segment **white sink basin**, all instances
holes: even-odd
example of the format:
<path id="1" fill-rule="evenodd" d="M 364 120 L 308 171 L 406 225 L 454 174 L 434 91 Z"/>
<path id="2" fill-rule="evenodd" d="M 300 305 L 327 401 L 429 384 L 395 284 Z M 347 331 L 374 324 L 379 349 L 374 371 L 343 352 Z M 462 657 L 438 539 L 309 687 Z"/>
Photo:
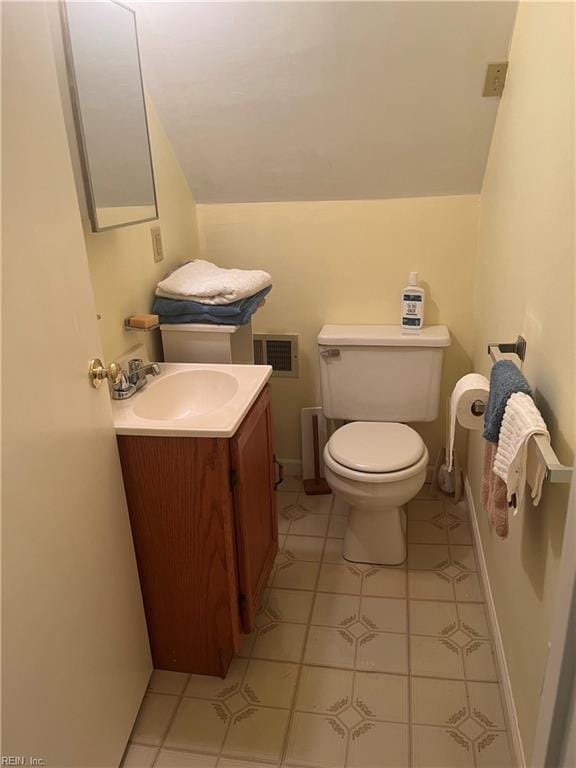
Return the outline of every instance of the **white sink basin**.
<path id="1" fill-rule="evenodd" d="M 265 385 L 271 374 L 271 366 L 160 363 L 161 373 L 156 377 L 149 376 L 147 386 L 125 401 L 112 401 L 114 421 L 117 434 L 159 436 L 231 437 Z"/>
<path id="2" fill-rule="evenodd" d="M 149 420 L 177 420 L 196 415 L 205 414 L 220 408 L 232 399 L 238 390 L 238 380 L 228 373 L 211 370 L 193 370 L 178 372 L 168 375 L 156 382 L 152 380 L 140 394 L 135 396 L 134 415 Z"/>

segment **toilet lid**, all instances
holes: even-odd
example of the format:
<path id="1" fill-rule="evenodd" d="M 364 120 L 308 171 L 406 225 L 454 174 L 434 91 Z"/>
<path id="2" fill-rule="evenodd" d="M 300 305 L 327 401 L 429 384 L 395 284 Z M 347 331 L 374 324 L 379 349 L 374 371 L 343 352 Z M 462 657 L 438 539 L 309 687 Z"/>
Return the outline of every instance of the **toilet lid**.
<path id="1" fill-rule="evenodd" d="M 401 423 L 353 422 L 340 428 L 333 434 L 328 443 L 328 450 L 336 462 L 354 470 L 372 473 L 382 473 L 398 471 L 414 464 L 421 458 L 424 451 L 424 444 L 421 437 L 410 427 Z"/>

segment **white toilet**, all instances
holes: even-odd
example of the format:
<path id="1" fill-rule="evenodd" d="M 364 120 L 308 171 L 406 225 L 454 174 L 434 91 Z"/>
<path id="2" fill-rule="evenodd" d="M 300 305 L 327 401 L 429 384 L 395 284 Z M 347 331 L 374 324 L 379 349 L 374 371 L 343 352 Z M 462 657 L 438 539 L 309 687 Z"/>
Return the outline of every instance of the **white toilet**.
<path id="1" fill-rule="evenodd" d="M 343 555 L 349 561 L 388 565 L 399 564 L 406 559 L 406 518 L 403 506 L 418 493 L 425 481 L 429 456 L 422 438 L 404 422 L 428 422 L 438 417 L 443 349 L 451 344 L 446 326 L 429 326 L 414 334 L 403 332 L 399 325 L 325 325 L 318 336 L 323 411 L 327 418 L 350 422 L 333 432 L 324 449 L 325 477 L 335 495 L 350 506 L 349 519 L 343 546 Z"/>

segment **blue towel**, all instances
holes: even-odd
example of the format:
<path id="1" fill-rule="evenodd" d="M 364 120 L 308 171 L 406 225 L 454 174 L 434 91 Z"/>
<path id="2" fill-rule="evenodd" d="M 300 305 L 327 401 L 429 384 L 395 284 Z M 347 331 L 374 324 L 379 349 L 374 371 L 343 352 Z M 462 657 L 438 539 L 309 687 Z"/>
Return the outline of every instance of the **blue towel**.
<path id="1" fill-rule="evenodd" d="M 488 441 L 494 443 L 498 442 L 499 433 L 507 402 L 510 396 L 517 392 L 522 392 L 532 396 L 532 392 L 528 383 L 519 368 L 510 360 L 501 360 L 494 364 L 491 371 L 489 396 L 484 416 L 484 426 L 483 437 Z"/>
<path id="2" fill-rule="evenodd" d="M 257 309 L 259 304 L 271 290 L 272 286 L 268 286 L 252 296 L 237 301 L 226 305 L 210 305 L 188 300 L 169 299 L 155 296 L 151 312 L 158 315 L 161 324 L 205 323 L 227 325 L 242 325 L 248 323 L 250 319 Z"/>

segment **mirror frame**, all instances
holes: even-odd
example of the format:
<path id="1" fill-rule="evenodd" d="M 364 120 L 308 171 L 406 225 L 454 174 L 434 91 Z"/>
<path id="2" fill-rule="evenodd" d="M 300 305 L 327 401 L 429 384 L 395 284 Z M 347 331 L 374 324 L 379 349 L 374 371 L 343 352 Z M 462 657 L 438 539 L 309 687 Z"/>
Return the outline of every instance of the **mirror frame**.
<path id="1" fill-rule="evenodd" d="M 98 221 L 96 203 L 90 172 L 88 153 L 83 124 L 78 85 L 74 63 L 74 54 L 66 5 L 68 0 L 59 0 L 63 36 L 63 41 L 72 110 L 78 146 L 80 163 L 86 196 L 87 206 L 92 232 L 96 233 L 158 220 L 159 218 L 158 203 L 146 102 L 143 82 L 140 51 L 136 18 L 136 14 L 134 10 L 118 0 L 108 0 L 113 4 L 118 6 L 131 14 L 136 42 L 136 51 L 141 92 L 144 109 L 144 119 L 147 139 L 154 200 L 155 215 L 145 218 L 108 226 L 99 226 Z"/>

